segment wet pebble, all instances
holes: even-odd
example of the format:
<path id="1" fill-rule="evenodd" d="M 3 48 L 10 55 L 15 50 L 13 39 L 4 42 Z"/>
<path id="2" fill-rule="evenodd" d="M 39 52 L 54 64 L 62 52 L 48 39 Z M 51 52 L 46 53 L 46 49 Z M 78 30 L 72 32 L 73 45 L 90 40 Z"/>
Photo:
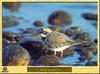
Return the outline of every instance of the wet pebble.
<path id="1" fill-rule="evenodd" d="M 4 7 L 12 11 L 18 11 L 20 8 L 21 4 L 17 2 L 12 2 L 14 3 L 10 2 L 4 2 L 3 4 L 3 8 Z"/>
<path id="2" fill-rule="evenodd" d="M 89 61 L 94 57 L 93 53 L 89 51 L 82 49 L 83 50 L 79 50 L 78 52 L 80 55 L 80 57 L 83 57 L 85 58 L 84 61 L 86 60 Z M 80 59 L 77 60 L 82 61 Z M 81 58 L 81 59 L 82 59 L 83 58 Z"/>
<path id="3" fill-rule="evenodd" d="M 96 43 L 92 42 L 90 42 L 90 44 L 88 46 L 87 50 L 92 52 L 94 56 L 95 55 L 97 54 L 97 47 Z"/>
<path id="4" fill-rule="evenodd" d="M 45 23 L 39 20 L 36 21 L 32 24 L 37 27 L 40 27 L 45 25 Z"/>
<path id="5" fill-rule="evenodd" d="M 94 39 L 94 41 L 97 45 L 98 42 L 97 39 Z"/>
<path id="6" fill-rule="evenodd" d="M 26 41 L 28 42 L 20 43 L 20 45 L 26 49 L 29 53 L 32 58 L 32 60 L 37 59 L 39 56 L 44 55 L 46 50 L 43 43 L 40 41 Z"/>
<path id="7" fill-rule="evenodd" d="M 32 28 L 28 28 L 24 30 L 25 35 L 26 33 L 30 33 L 31 34 L 35 32 L 36 31 Z"/>
<path id="8" fill-rule="evenodd" d="M 35 63 L 36 66 L 56 66 L 60 64 L 61 63 L 60 58 L 56 57 L 58 56 L 50 55 L 45 55 L 40 57 L 39 57 Z"/>
<path id="9" fill-rule="evenodd" d="M 91 51 L 87 51 L 84 55 L 86 56 L 87 60 L 91 60 L 94 56 L 92 52 Z"/>
<path id="10" fill-rule="evenodd" d="M 84 13 L 83 12 L 82 17 L 87 20 L 92 20 L 97 21 L 97 14 L 89 13 Z"/>
<path id="11" fill-rule="evenodd" d="M 21 32 L 24 32 L 24 29 L 20 28 L 16 29 Z"/>
<path id="12" fill-rule="evenodd" d="M 97 61 L 90 61 L 86 63 L 85 66 L 97 66 Z"/>
<path id="13" fill-rule="evenodd" d="M 20 37 L 17 33 L 12 32 L 8 32 L 6 31 L 4 32 L 3 33 L 3 39 L 7 39 L 5 40 L 9 42 L 7 43 L 17 43 L 19 41 Z"/>
<path id="14" fill-rule="evenodd" d="M 79 27 L 75 26 L 77 27 L 71 27 L 66 30 L 65 33 L 67 36 L 74 36 L 79 33 L 80 33 L 80 27 Z"/>
<path id="15" fill-rule="evenodd" d="M 78 58 L 79 62 L 85 62 L 86 58 L 86 57 L 81 56 Z"/>
<path id="16" fill-rule="evenodd" d="M 93 42 L 86 42 L 88 43 L 84 43 L 76 47 L 75 50 L 80 56 L 81 58 L 81 56 L 85 58 L 87 59 L 85 60 L 91 60 L 97 53 L 97 45 Z"/>
<path id="17" fill-rule="evenodd" d="M 19 21 L 16 19 L 11 18 L 13 17 L 7 16 L 3 16 L 3 28 L 6 28 L 16 26 L 19 24 Z"/>
<path id="18" fill-rule="evenodd" d="M 97 53 L 97 45 L 93 42 L 89 42 L 85 43 L 80 45 L 81 46 L 76 47 L 76 49 L 75 50 L 79 52 L 81 51 L 81 52 L 85 51 L 89 52 L 88 51 L 92 52 L 93 55 L 96 55 Z"/>
<path id="19" fill-rule="evenodd" d="M 89 41 L 91 41 L 91 37 L 90 33 L 84 32 L 77 34 L 73 39 L 78 42 Z"/>
<path id="20" fill-rule="evenodd" d="M 64 25 L 62 24 L 70 25 L 72 21 L 72 17 L 71 16 L 68 12 L 62 11 L 56 11 L 52 13 L 51 13 L 49 17 L 48 18 L 48 23 L 52 25 Z"/>

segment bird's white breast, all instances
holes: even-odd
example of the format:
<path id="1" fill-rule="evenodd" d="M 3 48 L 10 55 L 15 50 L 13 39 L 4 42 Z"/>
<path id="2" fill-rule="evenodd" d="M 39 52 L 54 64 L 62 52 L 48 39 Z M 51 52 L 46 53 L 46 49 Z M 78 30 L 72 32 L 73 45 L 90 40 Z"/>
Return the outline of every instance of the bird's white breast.
<path id="1" fill-rule="evenodd" d="M 53 51 L 58 51 L 59 52 L 65 50 L 65 49 L 71 47 L 69 46 L 65 46 L 61 47 L 52 49 L 54 48 L 47 49 Z"/>

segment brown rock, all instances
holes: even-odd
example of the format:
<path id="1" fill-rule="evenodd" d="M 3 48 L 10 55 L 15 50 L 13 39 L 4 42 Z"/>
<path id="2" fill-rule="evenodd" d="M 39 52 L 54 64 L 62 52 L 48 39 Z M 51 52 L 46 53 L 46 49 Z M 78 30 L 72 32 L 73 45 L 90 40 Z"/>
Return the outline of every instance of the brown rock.
<path id="1" fill-rule="evenodd" d="M 93 20 L 97 21 L 97 14 L 89 13 L 85 13 L 81 15 L 83 16 L 82 17 L 86 19 L 87 20 Z"/>
<path id="2" fill-rule="evenodd" d="M 20 38 L 18 34 L 17 33 L 9 32 L 3 32 L 3 39 L 7 39 L 5 40 L 9 42 L 7 43 L 17 43 L 18 42 Z"/>
<path id="3" fill-rule="evenodd" d="M 67 36 L 73 36 L 79 33 L 80 33 L 80 27 L 79 27 L 75 26 L 77 27 L 71 27 L 66 30 L 65 33 Z"/>
<path id="4" fill-rule="evenodd" d="M 91 35 L 90 34 L 86 32 L 82 32 L 82 33 L 77 34 L 73 39 L 78 42 L 89 41 L 91 41 Z"/>
<path id="5" fill-rule="evenodd" d="M 16 26 L 20 23 L 19 22 L 18 20 L 13 18 L 9 16 L 3 16 L 3 28 L 6 28 Z"/>
<path id="6" fill-rule="evenodd" d="M 32 60 L 36 59 L 40 56 L 45 54 L 46 49 L 44 47 L 43 43 L 39 41 L 26 41 L 28 42 L 20 43 L 20 45 L 26 49 L 29 53 L 32 58 Z"/>
<path id="7" fill-rule="evenodd" d="M 6 8 L 11 10 L 12 11 L 18 11 L 20 7 L 20 3 L 14 2 L 3 2 L 3 6 Z"/>
<path id="8" fill-rule="evenodd" d="M 89 66 L 97 66 L 97 61 L 91 61 L 89 62 L 88 62 L 84 65 Z"/>
<path id="9" fill-rule="evenodd" d="M 39 27 L 45 25 L 45 23 L 39 20 L 36 21 L 32 24 L 37 27 Z"/>
<path id="10" fill-rule="evenodd" d="M 70 25 L 72 21 L 72 17 L 71 16 L 68 12 L 62 11 L 56 11 L 54 12 L 50 15 L 48 19 L 48 23 L 52 25 L 64 25 L 62 24 Z"/>
<path id="11" fill-rule="evenodd" d="M 60 58 L 56 57 L 58 56 L 50 55 L 45 55 L 40 57 L 39 57 L 35 63 L 36 66 L 40 65 L 43 66 L 56 66 L 60 64 L 61 63 Z"/>

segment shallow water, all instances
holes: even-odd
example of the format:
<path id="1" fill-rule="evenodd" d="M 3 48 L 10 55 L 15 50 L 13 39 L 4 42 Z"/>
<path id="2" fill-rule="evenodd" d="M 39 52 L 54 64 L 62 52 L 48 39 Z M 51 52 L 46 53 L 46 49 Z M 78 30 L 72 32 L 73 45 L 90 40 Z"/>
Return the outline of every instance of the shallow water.
<path id="1" fill-rule="evenodd" d="M 47 24 L 44 26 L 48 26 L 49 25 L 47 21 L 49 15 L 53 12 L 58 10 L 62 10 L 66 11 L 72 15 L 73 21 L 71 25 L 67 27 L 74 26 L 81 26 L 79 27 L 83 30 L 81 31 L 88 32 L 91 34 L 91 38 L 94 40 L 96 37 L 97 39 L 97 30 L 91 23 L 91 21 L 88 21 L 86 20 L 82 17 L 81 16 L 82 13 L 86 13 L 88 12 L 93 13 L 97 13 L 97 3 L 22 3 L 20 10 L 17 12 L 11 12 L 8 10 L 4 8 L 3 9 L 3 16 L 9 15 L 10 17 L 10 15 L 13 16 L 22 17 L 26 20 L 28 20 L 28 22 L 22 21 L 20 21 L 20 25 L 17 26 L 4 29 L 3 30 L 15 32 L 19 33 L 18 28 L 23 28 L 23 29 L 27 28 L 31 28 L 31 27 L 39 29 L 38 28 L 38 27 L 33 26 L 32 23 L 37 20 L 40 20 L 46 23 Z M 75 53 L 73 57 L 64 58 L 63 61 L 64 63 L 71 64 L 75 64 L 75 62 L 79 56 L 77 56 L 79 55 Z M 94 57 L 93 60 L 97 60 L 97 57 Z"/>

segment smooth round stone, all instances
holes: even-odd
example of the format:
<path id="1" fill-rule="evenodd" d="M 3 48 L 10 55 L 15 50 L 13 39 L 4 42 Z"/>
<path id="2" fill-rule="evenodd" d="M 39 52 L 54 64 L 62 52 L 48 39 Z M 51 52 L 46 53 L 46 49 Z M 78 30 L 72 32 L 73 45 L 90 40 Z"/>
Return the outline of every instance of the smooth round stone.
<path id="1" fill-rule="evenodd" d="M 91 60 L 96 54 L 97 56 L 97 45 L 93 42 L 88 42 L 83 44 L 82 44 L 76 47 L 75 50 L 80 56 L 81 57 L 85 57 L 87 61 Z"/>
<path id="2" fill-rule="evenodd" d="M 2 24 L 3 28 L 7 28 L 15 26 L 17 26 L 19 23 L 18 19 L 15 18 L 15 19 L 9 16 L 3 16 L 3 26 Z"/>
<path id="3" fill-rule="evenodd" d="M 45 23 L 39 20 L 36 21 L 32 24 L 37 27 L 40 27 L 45 25 Z"/>
<path id="4" fill-rule="evenodd" d="M 21 5 L 21 4 L 17 2 L 12 2 L 14 3 L 10 2 L 4 2 L 3 4 L 3 8 L 4 7 L 14 12 L 19 10 Z"/>
<path id="5" fill-rule="evenodd" d="M 44 55 L 46 50 L 43 43 L 40 41 L 26 41 L 28 42 L 20 43 L 20 45 L 26 49 L 29 53 L 32 59 L 33 60 L 37 59 L 39 56 Z"/>
<path id="6" fill-rule="evenodd" d="M 98 43 L 98 40 L 96 39 L 93 40 L 95 41 L 93 42 Z"/>
<path id="7" fill-rule="evenodd" d="M 3 32 L 3 39 L 5 39 L 9 42 L 11 43 L 15 43 L 19 42 L 20 36 L 16 33 L 12 32 L 8 32 L 7 31 Z"/>
<path id="8" fill-rule="evenodd" d="M 32 34 L 36 31 L 32 28 L 28 28 L 24 30 L 23 33 L 27 34 L 26 33 Z"/>
<path id="9" fill-rule="evenodd" d="M 97 21 L 97 14 L 89 13 L 83 13 L 82 16 L 84 19 L 89 20 L 93 20 Z"/>
<path id="10" fill-rule="evenodd" d="M 90 44 L 88 46 L 87 50 L 90 51 L 95 55 L 96 55 L 98 50 L 97 51 L 97 47 L 96 43 L 92 42 L 90 42 Z"/>
<path id="11" fill-rule="evenodd" d="M 72 17 L 71 16 L 68 12 L 64 11 L 56 11 L 52 13 L 51 13 L 49 17 L 48 18 L 48 23 L 52 25 L 64 25 L 62 24 L 70 25 L 72 21 Z"/>
<path id="12" fill-rule="evenodd" d="M 79 62 L 85 62 L 86 58 L 86 57 L 81 56 L 78 58 Z"/>
<path id="13" fill-rule="evenodd" d="M 89 62 L 88 62 L 84 65 L 87 66 L 97 66 L 97 61 L 91 61 Z"/>
<path id="14" fill-rule="evenodd" d="M 56 66 L 60 64 L 61 63 L 60 58 L 56 57 L 58 56 L 50 55 L 43 55 L 45 56 L 41 56 L 36 60 L 35 65 L 38 66 Z"/>
<path id="15" fill-rule="evenodd" d="M 86 32 L 82 32 L 82 33 L 77 34 L 73 39 L 78 42 L 89 41 L 91 41 L 91 35 L 90 34 Z"/>
<path id="16" fill-rule="evenodd" d="M 79 27 L 75 26 L 77 27 L 71 27 L 66 30 L 65 33 L 67 36 L 73 36 L 79 33 L 80 33 L 80 27 Z"/>
<path id="17" fill-rule="evenodd" d="M 85 52 L 91 51 L 90 52 L 94 55 L 98 54 L 97 53 L 97 45 L 93 42 L 88 42 L 83 44 L 82 44 L 76 47 L 75 51 L 79 52 L 78 53 L 82 52 L 80 53 L 85 54 Z"/>

